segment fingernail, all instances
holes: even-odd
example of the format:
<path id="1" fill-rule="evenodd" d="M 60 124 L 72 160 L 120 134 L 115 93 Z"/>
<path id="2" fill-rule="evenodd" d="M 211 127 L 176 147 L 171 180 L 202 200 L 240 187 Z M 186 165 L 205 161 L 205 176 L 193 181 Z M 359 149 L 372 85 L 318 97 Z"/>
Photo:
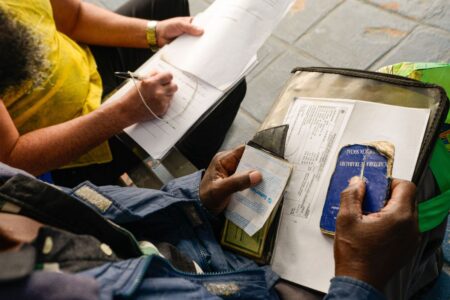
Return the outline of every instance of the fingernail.
<path id="1" fill-rule="evenodd" d="M 349 182 L 349 185 L 354 185 L 358 184 L 362 181 L 360 177 L 356 176 L 355 176 L 351 178 Z"/>
<path id="2" fill-rule="evenodd" d="M 254 185 L 259 183 L 262 179 L 262 174 L 258 171 L 253 171 L 249 173 L 249 177 L 251 185 Z"/>

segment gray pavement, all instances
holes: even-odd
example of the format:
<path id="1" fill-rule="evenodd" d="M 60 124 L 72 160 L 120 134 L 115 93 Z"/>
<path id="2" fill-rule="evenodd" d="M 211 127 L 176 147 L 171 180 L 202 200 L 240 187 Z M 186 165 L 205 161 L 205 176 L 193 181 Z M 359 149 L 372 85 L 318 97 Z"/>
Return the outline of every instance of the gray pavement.
<path id="1" fill-rule="evenodd" d="M 283 85 L 289 77 L 291 68 L 298 66 L 325 66 L 355 68 L 375 70 L 382 66 L 403 61 L 442 62 L 450 62 L 450 0 L 401 0 L 397 1 L 381 0 L 302 0 L 284 19 L 260 51 L 261 64 L 248 78 L 248 93 L 241 107 L 239 114 L 226 139 L 223 148 L 230 148 L 249 139 L 264 119 Z M 202 0 L 191 0 L 193 13 L 205 6 L 202 2 L 209 2 Z"/>
<path id="2" fill-rule="evenodd" d="M 222 147 L 224 149 L 233 147 L 248 140 L 260 126 L 285 82 L 289 78 L 291 69 L 297 66 L 330 66 L 376 70 L 382 66 L 403 61 L 440 62 L 450 62 L 450 0 L 301 0 L 297 0 L 295 5 L 264 45 L 259 52 L 260 63 L 247 78 L 248 91 L 237 117 L 230 130 Z M 189 0 L 192 16 L 202 11 L 214 0 Z M 88 0 L 111 9 L 116 8 L 127 0 Z"/>

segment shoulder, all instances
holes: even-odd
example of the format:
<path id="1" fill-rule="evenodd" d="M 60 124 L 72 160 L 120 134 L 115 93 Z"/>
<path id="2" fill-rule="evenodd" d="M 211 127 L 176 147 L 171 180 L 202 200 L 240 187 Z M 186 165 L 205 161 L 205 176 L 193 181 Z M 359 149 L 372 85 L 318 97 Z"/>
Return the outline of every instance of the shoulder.
<path id="1" fill-rule="evenodd" d="M 4 10 L 7 13 L 12 15 L 18 21 L 27 25 L 35 27 L 39 27 L 42 25 L 54 23 L 53 18 L 52 6 L 49 0 L 18 1 L 16 0 L 2 0 L 0 3 L 0 8 Z"/>

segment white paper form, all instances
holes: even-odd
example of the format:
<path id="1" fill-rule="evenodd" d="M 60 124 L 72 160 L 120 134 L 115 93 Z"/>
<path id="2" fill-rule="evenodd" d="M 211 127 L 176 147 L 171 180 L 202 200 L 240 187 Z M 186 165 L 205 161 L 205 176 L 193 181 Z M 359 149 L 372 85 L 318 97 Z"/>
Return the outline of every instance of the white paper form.
<path id="1" fill-rule="evenodd" d="M 124 130 L 131 137 L 145 150 L 155 159 L 162 159 L 167 153 L 201 116 L 224 95 L 224 92 L 217 89 L 197 78 L 191 75 L 185 73 L 175 68 L 161 60 L 158 53 L 136 71 L 137 74 L 145 76 L 152 70 L 163 71 L 170 71 L 173 75 L 173 81 L 177 84 L 178 89 L 172 101 L 168 111 L 163 118 L 166 121 L 155 120 L 130 126 Z M 128 82 L 115 93 L 108 101 L 113 101 L 120 98 L 130 90 L 135 88 L 132 82 Z"/>
<path id="2" fill-rule="evenodd" d="M 353 102 L 345 102 L 339 103 L 312 101 L 304 99 L 296 99 L 290 109 L 285 120 L 285 124 L 290 124 L 290 129 L 288 135 L 285 156 L 290 162 L 294 164 L 294 169 L 291 181 L 297 183 L 288 185 L 284 203 L 283 213 L 296 217 L 308 218 L 319 186 L 319 181 L 329 160 L 330 155 L 336 148 L 346 126 L 353 109 Z"/>
<path id="3" fill-rule="evenodd" d="M 261 172 L 263 179 L 261 183 L 254 187 L 233 194 L 230 202 L 225 212 L 225 216 L 231 221 L 246 232 L 248 235 L 253 236 L 265 223 L 281 198 L 283 192 L 291 173 L 292 167 L 288 162 L 268 154 L 251 146 L 246 146 L 245 150 L 235 173 L 251 170 L 257 170 Z"/>
<path id="4" fill-rule="evenodd" d="M 395 145 L 395 154 L 393 176 L 411 180 L 419 152 L 429 115 L 429 109 L 415 109 L 369 102 L 340 99 L 313 99 L 304 98 L 299 102 L 295 101 L 285 119 L 290 125 L 289 139 L 287 143 L 287 153 L 303 148 L 315 149 L 314 144 L 318 149 L 323 141 L 316 138 L 310 139 L 298 136 L 293 132 L 302 132 L 301 128 L 305 127 L 305 121 L 292 122 L 298 118 L 305 118 L 304 114 L 298 114 L 302 106 L 311 109 L 311 104 L 321 105 L 325 103 L 336 107 L 335 111 L 339 111 L 341 106 L 353 103 L 353 108 L 347 122 L 335 123 L 335 125 L 345 129 L 341 135 L 337 134 L 332 147 L 328 154 L 326 165 L 316 185 L 302 185 L 307 173 L 316 176 L 309 168 L 296 173 L 297 164 L 303 160 L 309 161 L 310 154 L 306 151 L 301 150 L 305 155 L 295 158 L 293 174 L 287 189 L 289 193 L 289 200 L 284 205 L 276 242 L 274 256 L 272 263 L 273 269 L 283 278 L 314 289 L 324 292 L 328 290 L 330 280 L 334 275 L 333 239 L 322 234 L 320 230 L 320 219 L 330 179 L 334 170 L 339 149 L 347 144 L 364 143 L 375 141 L 389 141 Z M 306 193 L 302 189 L 312 187 L 313 190 L 308 190 L 306 195 L 313 195 L 311 200 L 305 202 L 305 198 L 300 197 Z M 328 113 L 324 113 L 312 124 L 323 122 L 327 117 Z M 322 126 L 318 125 L 322 132 L 339 132 L 337 128 L 324 130 Z M 312 111 L 317 115 L 316 109 Z"/>
<path id="5" fill-rule="evenodd" d="M 294 0 L 217 0 L 193 20 L 194 24 L 205 29 L 204 34 L 200 37 L 195 37 L 184 35 L 167 46 L 164 52 L 163 59 L 173 65 L 198 77 L 222 90 L 227 89 L 242 73 L 249 62 L 285 15 L 292 4 Z"/>

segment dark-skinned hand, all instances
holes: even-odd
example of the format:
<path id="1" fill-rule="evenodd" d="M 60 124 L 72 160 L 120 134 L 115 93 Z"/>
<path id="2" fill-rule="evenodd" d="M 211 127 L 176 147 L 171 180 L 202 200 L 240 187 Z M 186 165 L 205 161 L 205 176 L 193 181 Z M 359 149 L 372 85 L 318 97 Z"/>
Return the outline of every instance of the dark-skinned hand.
<path id="1" fill-rule="evenodd" d="M 230 196 L 234 193 L 256 185 L 262 180 L 262 176 L 260 172 L 256 171 L 248 171 L 240 173 L 235 173 L 237 166 L 244 151 L 244 145 L 232 150 L 221 152 L 215 155 L 204 175 L 200 185 L 200 198 L 203 204 L 211 213 L 216 215 L 222 212 L 227 206 L 230 200 Z"/>
<path id="2" fill-rule="evenodd" d="M 386 205 L 380 212 L 366 215 L 362 214 L 362 203 L 365 192 L 365 182 L 357 177 L 353 177 L 347 189 L 341 193 L 341 203 L 336 225 L 336 233 L 334 246 L 335 276 L 349 276 L 368 283 L 381 291 L 394 273 L 407 263 L 417 248 L 420 237 L 418 227 L 415 198 L 415 185 L 410 182 L 396 179 L 392 180 L 391 196 Z"/>

